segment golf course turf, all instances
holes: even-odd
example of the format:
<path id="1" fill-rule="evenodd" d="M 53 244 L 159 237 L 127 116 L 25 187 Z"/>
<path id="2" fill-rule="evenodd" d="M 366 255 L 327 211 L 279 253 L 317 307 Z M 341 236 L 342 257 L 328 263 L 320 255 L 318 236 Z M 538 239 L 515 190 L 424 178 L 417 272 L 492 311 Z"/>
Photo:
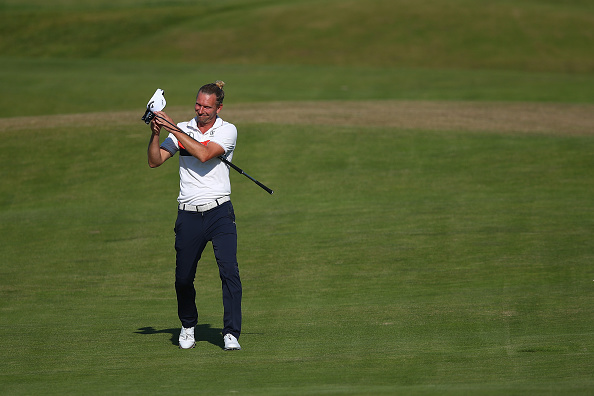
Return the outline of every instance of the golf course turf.
<path id="1" fill-rule="evenodd" d="M 594 57 L 591 53 L 593 10 L 589 1 L 394 1 L 224 0 L 214 3 L 179 0 L 164 5 L 145 0 L 124 0 L 115 4 L 91 0 L 46 2 L 6 0 L 0 18 L 0 135 L 2 142 L 0 201 L 0 391 L 2 395 L 225 394 L 264 395 L 344 394 L 361 395 L 582 395 L 594 393 L 594 270 L 594 203 Z M 140 119 L 155 88 L 165 89 L 168 113 L 177 121 L 190 120 L 197 88 L 218 78 L 227 82 L 222 118 L 237 125 L 239 135 L 233 162 L 275 191 L 271 196 L 237 173 L 230 173 L 239 239 L 238 259 L 244 289 L 242 351 L 223 352 L 221 286 L 210 244 L 199 264 L 196 280 L 199 319 L 194 350 L 180 350 L 174 284 L 174 226 L 179 178 L 176 158 L 156 169 L 148 168 L 146 152 L 150 130 Z M 205 41 L 214 57 L 203 61 Z"/>

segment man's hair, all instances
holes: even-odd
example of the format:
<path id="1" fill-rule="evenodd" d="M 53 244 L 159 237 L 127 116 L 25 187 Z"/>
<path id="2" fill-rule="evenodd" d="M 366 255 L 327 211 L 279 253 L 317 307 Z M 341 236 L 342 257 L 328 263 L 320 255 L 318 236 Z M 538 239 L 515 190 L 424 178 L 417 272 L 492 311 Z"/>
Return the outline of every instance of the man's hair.
<path id="1" fill-rule="evenodd" d="M 198 94 L 201 92 L 208 95 L 216 95 L 216 107 L 222 105 L 225 95 L 223 88 L 226 82 L 218 80 L 213 83 L 205 84 L 199 89 Z"/>

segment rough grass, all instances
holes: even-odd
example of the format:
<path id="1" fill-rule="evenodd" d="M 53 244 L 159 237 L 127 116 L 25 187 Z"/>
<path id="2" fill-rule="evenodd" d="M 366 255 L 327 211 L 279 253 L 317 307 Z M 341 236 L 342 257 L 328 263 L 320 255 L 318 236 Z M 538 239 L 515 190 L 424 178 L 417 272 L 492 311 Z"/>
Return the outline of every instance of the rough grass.
<path id="1" fill-rule="evenodd" d="M 217 4 L 188 5 L 186 1 L 167 6 L 149 2 L 140 9 L 136 3 L 110 8 L 97 7 L 93 2 L 82 3 L 78 8 L 47 9 L 22 11 L 16 6 L 6 7 L 0 19 L 0 54 L 11 56 L 159 60 L 204 63 L 206 53 L 210 62 L 230 64 L 278 64 L 349 65 L 380 67 L 416 67 L 470 69 L 499 69 L 533 71 L 590 73 L 594 71 L 593 37 L 594 13 L 589 2 L 569 2 L 499 1 L 495 2 L 460 0 L 426 0 L 411 2 L 400 0 L 343 1 L 327 0 L 314 2 L 302 0 L 297 2 L 277 1 L 222 2 Z"/>

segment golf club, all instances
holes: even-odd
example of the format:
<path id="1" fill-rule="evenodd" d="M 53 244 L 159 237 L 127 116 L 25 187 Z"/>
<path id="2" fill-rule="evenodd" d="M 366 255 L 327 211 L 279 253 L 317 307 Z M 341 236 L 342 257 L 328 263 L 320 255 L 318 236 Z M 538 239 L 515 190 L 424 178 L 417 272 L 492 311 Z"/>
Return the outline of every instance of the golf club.
<path id="1" fill-rule="evenodd" d="M 239 173 L 245 176 L 251 180 L 255 183 L 260 187 L 270 194 L 273 194 L 273 190 L 272 190 L 257 180 L 246 173 L 240 168 L 235 165 L 222 156 L 217 157 L 223 162 L 235 170 Z M 179 127 L 163 117 L 156 115 L 147 107 L 147 113 L 153 113 L 149 117 L 151 119 L 155 117 L 163 120 L 180 132 L 185 133 Z M 145 119 L 146 113 L 143 117 L 143 121 Z"/>

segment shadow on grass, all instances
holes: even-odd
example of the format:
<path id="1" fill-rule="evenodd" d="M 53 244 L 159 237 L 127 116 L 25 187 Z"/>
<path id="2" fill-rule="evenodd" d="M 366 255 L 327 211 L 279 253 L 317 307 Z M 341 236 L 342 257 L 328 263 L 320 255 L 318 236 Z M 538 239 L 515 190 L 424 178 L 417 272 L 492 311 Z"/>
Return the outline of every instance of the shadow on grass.
<path id="1" fill-rule="evenodd" d="M 195 327 L 195 337 L 196 343 L 203 341 L 208 342 L 223 349 L 224 349 L 224 341 L 221 333 L 222 329 L 217 328 L 213 328 L 208 324 L 200 324 Z M 180 330 L 180 328 L 174 328 L 158 330 L 153 327 L 143 327 L 138 329 L 135 333 L 138 334 L 150 335 L 157 334 L 171 334 L 170 340 L 173 345 L 178 346 Z"/>

